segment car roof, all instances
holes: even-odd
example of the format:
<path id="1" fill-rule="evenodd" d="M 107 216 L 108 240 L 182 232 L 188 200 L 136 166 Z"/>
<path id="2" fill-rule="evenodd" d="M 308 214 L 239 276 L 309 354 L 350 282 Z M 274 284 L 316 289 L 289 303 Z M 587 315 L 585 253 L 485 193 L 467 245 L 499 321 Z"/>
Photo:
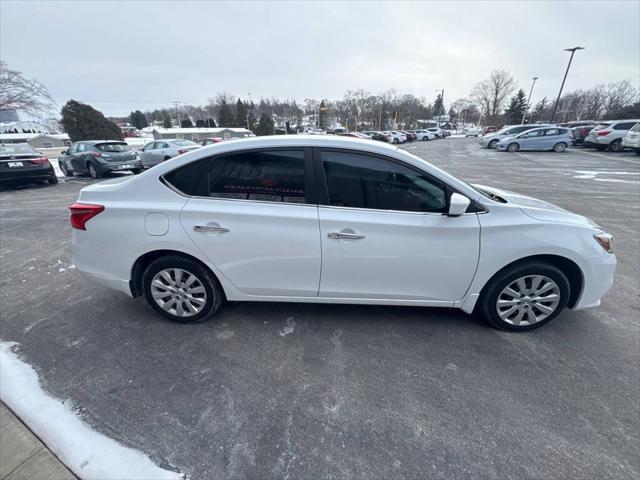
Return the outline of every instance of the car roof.
<path id="1" fill-rule="evenodd" d="M 83 141 L 78 141 L 73 143 L 82 143 L 91 145 L 95 145 L 105 143 L 127 143 L 122 140 L 81 140 Z"/>

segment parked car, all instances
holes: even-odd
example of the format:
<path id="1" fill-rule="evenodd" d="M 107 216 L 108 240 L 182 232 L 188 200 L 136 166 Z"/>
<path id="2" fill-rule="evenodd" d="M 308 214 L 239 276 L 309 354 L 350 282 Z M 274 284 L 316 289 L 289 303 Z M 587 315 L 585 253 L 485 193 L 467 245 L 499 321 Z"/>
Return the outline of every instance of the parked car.
<path id="1" fill-rule="evenodd" d="M 391 143 L 396 144 L 403 143 L 407 142 L 407 136 L 403 133 L 396 131 L 387 131 L 383 133 L 385 133 L 389 134 L 391 138 L 390 144 Z"/>
<path id="2" fill-rule="evenodd" d="M 19 183 L 28 183 L 40 181 L 46 181 L 51 184 L 57 184 L 58 180 L 52 166 L 47 157 L 43 155 L 27 143 L 14 143 L 10 144 L 0 144 L 0 184 Z"/>
<path id="3" fill-rule="evenodd" d="M 102 178 L 106 173 L 113 172 L 130 171 L 136 174 L 142 172 L 142 165 L 137 153 L 126 142 L 107 140 L 92 140 L 88 141 L 79 141 L 72 144 L 68 150 L 61 152 L 58 158 L 58 164 L 63 174 L 68 177 L 72 177 L 75 173 L 84 174 L 88 173 L 93 178 Z"/>
<path id="4" fill-rule="evenodd" d="M 117 179 L 83 188 L 71 208 L 72 260 L 78 271 L 94 282 L 134 297 L 145 297 L 153 309 L 169 320 L 185 323 L 200 321 L 218 310 L 224 301 L 279 301 L 457 307 L 468 313 L 477 311 L 494 326 L 509 330 L 528 330 L 544 325 L 566 308 L 579 309 L 596 306 L 612 284 L 616 262 L 611 236 L 586 218 L 540 200 L 492 188 L 469 185 L 408 152 L 391 146 L 341 137 L 299 136 L 261 137 L 220 144 L 214 153 L 209 149 L 196 150 L 157 166 L 143 175 Z"/>
<path id="5" fill-rule="evenodd" d="M 437 138 L 435 133 L 432 132 L 428 130 L 422 129 L 418 130 L 415 130 L 414 133 L 416 135 L 416 139 L 419 141 L 427 141 L 432 140 Z"/>
<path id="6" fill-rule="evenodd" d="M 140 159 L 144 168 L 149 168 L 169 159 L 199 148 L 202 146 L 190 140 L 178 139 L 162 139 L 147 143 L 140 151 Z"/>
<path id="7" fill-rule="evenodd" d="M 425 130 L 427 130 L 435 135 L 436 138 L 443 138 L 443 133 L 440 127 L 432 127 Z"/>
<path id="8" fill-rule="evenodd" d="M 377 131 L 363 131 L 364 134 L 369 135 L 371 139 L 385 142 L 390 143 L 391 137 L 390 135 L 383 132 Z"/>
<path id="9" fill-rule="evenodd" d="M 406 135 L 407 139 L 408 142 L 412 142 L 416 140 L 416 134 L 410 131 L 401 130 L 400 133 L 402 133 Z"/>
<path id="10" fill-rule="evenodd" d="M 571 129 L 573 138 L 572 141 L 572 145 L 576 146 L 580 145 L 584 145 L 585 140 L 590 131 L 598 125 L 598 123 L 593 123 L 591 124 L 584 125 L 573 127 L 568 127 Z"/>
<path id="11" fill-rule="evenodd" d="M 442 138 L 446 138 L 450 136 L 451 135 L 451 131 L 448 129 L 441 129 L 442 134 Z"/>
<path id="12" fill-rule="evenodd" d="M 637 123 L 625 136 L 622 143 L 623 147 L 634 151 L 636 155 L 640 155 L 640 123 Z"/>
<path id="13" fill-rule="evenodd" d="M 546 126 L 548 127 L 531 129 L 513 137 L 506 137 L 500 140 L 497 145 L 497 149 L 503 151 L 515 152 L 521 150 L 551 150 L 559 153 L 565 151 L 570 144 L 572 139 L 571 130 L 567 128 Z"/>
<path id="14" fill-rule="evenodd" d="M 584 141 L 585 146 L 591 146 L 601 150 L 608 149 L 613 152 L 619 152 L 623 150 L 622 139 L 640 120 L 635 119 L 633 120 L 620 120 L 608 122 L 599 125 L 590 131 Z"/>
<path id="15" fill-rule="evenodd" d="M 486 135 L 486 134 L 498 131 L 498 128 L 494 126 L 487 126 L 482 129 L 481 136 Z"/>
<path id="16" fill-rule="evenodd" d="M 527 124 L 525 125 L 519 125 L 507 126 L 497 132 L 493 132 L 482 136 L 479 140 L 479 143 L 481 147 L 492 149 L 496 148 L 499 141 L 503 139 L 503 138 L 512 137 L 529 130 L 538 128 L 542 125 L 532 124 Z"/>
<path id="17" fill-rule="evenodd" d="M 225 141 L 225 139 L 221 137 L 209 137 L 211 138 L 206 138 L 202 139 L 196 143 L 202 146 L 206 146 L 212 144 L 219 143 L 223 141 Z"/>
<path id="18" fill-rule="evenodd" d="M 358 132 L 339 132 L 341 133 L 336 133 L 336 135 L 362 139 L 370 139 L 372 138 L 368 135 L 364 133 Z"/>
<path id="19" fill-rule="evenodd" d="M 480 135 L 481 131 L 479 127 L 470 127 L 472 128 L 468 128 L 464 133 L 464 137 L 468 137 L 472 136 L 477 137 Z"/>

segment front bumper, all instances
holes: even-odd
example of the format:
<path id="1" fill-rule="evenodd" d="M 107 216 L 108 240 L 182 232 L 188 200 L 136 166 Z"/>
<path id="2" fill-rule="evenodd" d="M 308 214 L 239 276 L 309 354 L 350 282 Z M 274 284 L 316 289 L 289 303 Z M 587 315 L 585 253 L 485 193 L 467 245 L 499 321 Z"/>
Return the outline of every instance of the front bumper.
<path id="1" fill-rule="evenodd" d="M 579 310 L 599 306 L 603 297 L 613 285 L 617 260 L 615 255 L 606 253 L 600 256 L 596 259 L 592 258 L 587 267 L 583 269 L 584 282 L 581 294 L 573 310 Z"/>

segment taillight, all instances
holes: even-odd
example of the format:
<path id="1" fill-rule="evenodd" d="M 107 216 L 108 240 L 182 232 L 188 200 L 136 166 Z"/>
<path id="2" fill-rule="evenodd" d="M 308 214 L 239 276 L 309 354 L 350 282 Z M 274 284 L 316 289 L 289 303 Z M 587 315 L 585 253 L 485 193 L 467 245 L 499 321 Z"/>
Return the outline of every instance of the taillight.
<path id="1" fill-rule="evenodd" d="M 103 157 L 104 156 L 100 153 L 96 152 L 89 152 L 90 157 L 99 158 Z"/>
<path id="2" fill-rule="evenodd" d="M 43 156 L 38 158 L 32 159 L 30 159 L 31 162 L 38 165 L 43 165 L 49 163 L 48 158 L 45 156 Z"/>
<path id="3" fill-rule="evenodd" d="M 187 152 L 187 150 L 183 149 L 179 149 L 178 152 L 179 155 L 183 154 Z"/>
<path id="4" fill-rule="evenodd" d="M 70 222 L 72 227 L 81 230 L 86 230 L 86 222 L 103 211 L 105 207 L 101 205 L 77 203 L 75 203 L 69 206 L 70 216 Z"/>
<path id="5" fill-rule="evenodd" d="M 605 131 L 599 131 L 597 132 L 597 136 L 605 136 L 609 134 L 610 133 L 612 132 L 608 131 L 604 130 Z"/>

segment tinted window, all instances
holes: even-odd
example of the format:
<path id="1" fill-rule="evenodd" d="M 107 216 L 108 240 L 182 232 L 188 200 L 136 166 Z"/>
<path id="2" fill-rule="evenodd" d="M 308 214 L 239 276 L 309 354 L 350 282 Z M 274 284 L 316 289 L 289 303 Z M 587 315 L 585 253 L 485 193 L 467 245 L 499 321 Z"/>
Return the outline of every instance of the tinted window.
<path id="1" fill-rule="evenodd" d="M 548 129 L 545 131 L 545 135 L 548 136 L 557 135 L 561 132 L 560 131 L 559 129 Z"/>
<path id="2" fill-rule="evenodd" d="M 263 201 L 305 203 L 305 188 L 304 152 L 300 150 L 286 151 L 280 151 L 246 152 L 228 155 L 211 159 L 208 171 L 208 195 L 212 197 L 255 200 Z"/>
<path id="3" fill-rule="evenodd" d="M 27 144 L 0 144 L 0 155 L 26 154 L 33 154 L 38 152 Z"/>
<path id="4" fill-rule="evenodd" d="M 542 135 L 544 130 L 533 130 L 524 133 L 519 136 L 521 138 L 529 138 L 536 137 Z"/>
<path id="5" fill-rule="evenodd" d="M 126 142 L 114 142 L 112 143 L 107 143 L 97 144 L 96 147 L 98 150 L 106 152 L 123 152 L 131 150 L 129 146 Z"/>
<path id="6" fill-rule="evenodd" d="M 77 145 L 77 151 L 79 152 L 83 152 L 88 150 L 88 145 L 83 143 Z"/>
<path id="7" fill-rule="evenodd" d="M 640 123 L 637 124 L 630 130 L 636 133 L 639 132 L 640 132 Z"/>
<path id="8" fill-rule="evenodd" d="M 174 145 L 181 146 L 199 146 L 198 144 L 192 141 L 188 140 L 179 140 L 172 142 Z"/>
<path id="9" fill-rule="evenodd" d="M 321 155 L 327 183 L 330 205 L 337 206 L 418 212 L 437 212 L 444 211 L 446 207 L 446 191 L 444 183 L 397 163 L 376 157 L 358 154 L 324 151 Z"/>
<path id="10" fill-rule="evenodd" d="M 626 123 L 621 123 L 614 126 L 613 129 L 616 130 L 630 130 L 635 124 L 635 122 L 624 122 Z"/>

